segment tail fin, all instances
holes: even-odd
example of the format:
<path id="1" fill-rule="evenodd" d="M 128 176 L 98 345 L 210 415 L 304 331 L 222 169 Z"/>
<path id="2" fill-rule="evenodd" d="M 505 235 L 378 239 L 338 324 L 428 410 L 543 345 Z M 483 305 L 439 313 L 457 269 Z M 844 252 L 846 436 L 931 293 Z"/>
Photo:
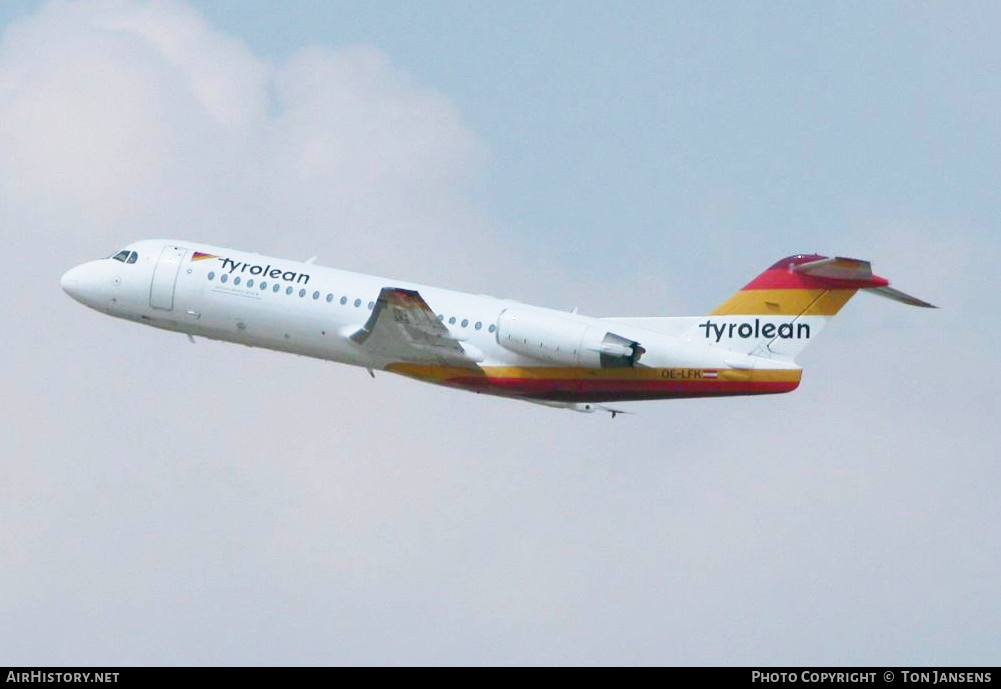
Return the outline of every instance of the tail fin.
<path id="1" fill-rule="evenodd" d="M 868 289 L 882 296 L 916 306 L 931 307 L 928 303 L 890 288 L 888 280 L 872 274 L 870 262 L 849 258 L 799 254 L 780 260 L 711 312 L 706 320 L 697 326 L 702 332 L 695 333 L 696 339 L 705 339 L 711 344 L 748 354 L 787 361 L 792 361 L 819 333 L 828 320 L 838 313 L 859 289 Z"/>

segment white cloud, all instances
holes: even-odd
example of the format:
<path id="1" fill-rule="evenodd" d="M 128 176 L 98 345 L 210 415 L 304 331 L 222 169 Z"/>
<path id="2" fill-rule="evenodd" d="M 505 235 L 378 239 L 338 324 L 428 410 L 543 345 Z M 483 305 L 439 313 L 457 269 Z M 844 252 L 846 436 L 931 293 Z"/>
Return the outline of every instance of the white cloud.
<path id="1" fill-rule="evenodd" d="M 344 266 L 395 272 L 415 263 L 453 271 L 458 280 L 477 280 L 477 273 L 459 261 L 455 246 L 494 250 L 483 223 L 467 202 L 483 152 L 447 98 L 418 84 L 373 47 L 305 48 L 278 65 L 252 55 L 243 44 L 212 29 L 191 7 L 179 2 L 109 2 L 53 3 L 6 31 L 0 56 L 0 198 L 6 215 L 66 237 L 85 238 L 102 252 L 136 237 L 164 235 L 230 243 L 279 253 L 308 251 L 340 257 Z"/>
<path id="2" fill-rule="evenodd" d="M 352 579 L 395 559 L 396 538 L 380 538 L 381 525 L 435 509 L 417 487 L 435 488 L 418 460 L 427 450 L 398 453 L 409 487 L 386 472 L 383 426 L 397 413 L 384 408 L 385 394 L 416 410 L 415 385 L 382 377 L 374 386 L 364 373 L 248 351 L 230 353 L 209 342 L 189 350 L 169 336 L 95 318 L 62 295 L 57 278 L 68 266 L 140 237 L 177 236 L 293 255 L 317 252 L 328 264 L 476 284 L 489 272 L 464 260 L 469 251 L 494 251 L 483 217 L 468 200 L 482 156 L 482 148 L 446 97 L 420 85 L 372 46 L 306 47 L 278 65 L 260 59 L 239 42 L 216 31 L 184 2 L 110 2 L 48 3 L 39 12 L 9 27 L 0 43 L 0 227 L 10 255 L 9 282 L 25 288 L 21 298 L 3 302 L 4 332 L 35 332 L 11 343 L 1 365 L 6 398 L 18 401 L 6 412 L 0 455 L 8 461 L 0 501 L 5 555 L 0 586 L 18 595 L 4 597 L 3 653 L 48 662 L 97 656 L 135 662 L 198 657 L 178 619 L 132 635 L 150 621 L 183 614 L 230 616 L 235 596 L 281 596 L 285 587 L 274 576 L 321 588 L 330 577 L 287 568 L 275 553 L 333 569 L 330 576 Z M 311 560 L 310 550 L 331 535 L 341 541 L 338 555 Z M 15 646 L 11 634 L 39 614 L 47 640 L 28 631 Z M 163 385 L 147 367 L 151 350 L 164 357 Z M 261 436 L 253 430 L 264 417 L 276 425 Z M 107 632 L 91 636 L 88 621 L 99 620 Z M 225 589 L 210 605 L 206 586 Z M 415 429 L 414 419 L 402 421 L 403 436 Z M 406 500 L 399 508 L 385 502 L 396 495 Z"/>

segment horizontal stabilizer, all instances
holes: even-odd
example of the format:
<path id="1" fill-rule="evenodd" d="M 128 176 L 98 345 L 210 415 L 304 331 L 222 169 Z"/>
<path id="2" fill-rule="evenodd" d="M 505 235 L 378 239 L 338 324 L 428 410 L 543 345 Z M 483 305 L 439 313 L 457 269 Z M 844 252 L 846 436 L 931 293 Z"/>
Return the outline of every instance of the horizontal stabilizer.
<path id="1" fill-rule="evenodd" d="M 938 308 L 929 303 L 890 287 L 884 286 L 885 287 L 869 288 L 867 291 L 902 303 L 914 306 L 926 308 Z"/>
<path id="2" fill-rule="evenodd" d="M 871 265 L 869 261 L 842 257 L 830 257 L 797 264 L 790 265 L 791 272 L 800 273 L 815 278 L 851 283 L 851 287 L 882 287 L 888 284 L 887 280 L 873 274 L 871 270 Z"/>
<path id="3" fill-rule="evenodd" d="M 935 309 L 933 305 L 890 287 L 887 279 L 872 274 L 870 262 L 863 260 L 839 257 L 816 260 L 791 266 L 792 271 L 827 280 L 846 281 L 855 286 L 908 305 Z"/>

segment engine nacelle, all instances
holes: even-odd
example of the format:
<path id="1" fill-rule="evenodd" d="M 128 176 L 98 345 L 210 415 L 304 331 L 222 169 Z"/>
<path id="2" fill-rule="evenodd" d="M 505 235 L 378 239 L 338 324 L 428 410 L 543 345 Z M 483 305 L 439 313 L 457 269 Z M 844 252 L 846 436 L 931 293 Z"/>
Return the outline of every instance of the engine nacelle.
<path id="1" fill-rule="evenodd" d="M 645 350 L 639 343 L 612 333 L 605 327 L 591 323 L 587 318 L 570 316 L 562 318 L 553 314 L 528 310 L 508 309 L 499 316 L 497 326 L 497 342 L 504 348 L 528 357 L 564 366 L 597 367 L 609 368 L 635 366 Z"/>

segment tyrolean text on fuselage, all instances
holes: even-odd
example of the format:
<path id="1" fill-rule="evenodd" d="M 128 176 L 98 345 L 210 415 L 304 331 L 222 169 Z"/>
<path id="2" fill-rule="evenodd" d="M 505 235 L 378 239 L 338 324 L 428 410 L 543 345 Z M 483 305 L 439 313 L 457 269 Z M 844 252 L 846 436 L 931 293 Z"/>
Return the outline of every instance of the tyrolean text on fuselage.
<path id="1" fill-rule="evenodd" d="M 308 284 L 310 276 L 308 274 L 274 268 L 270 264 L 266 266 L 249 264 L 244 262 L 237 262 L 229 258 L 218 258 L 223 264 L 223 269 L 229 273 L 249 273 L 250 275 L 267 277 L 273 280 L 281 280 L 298 284 Z"/>

